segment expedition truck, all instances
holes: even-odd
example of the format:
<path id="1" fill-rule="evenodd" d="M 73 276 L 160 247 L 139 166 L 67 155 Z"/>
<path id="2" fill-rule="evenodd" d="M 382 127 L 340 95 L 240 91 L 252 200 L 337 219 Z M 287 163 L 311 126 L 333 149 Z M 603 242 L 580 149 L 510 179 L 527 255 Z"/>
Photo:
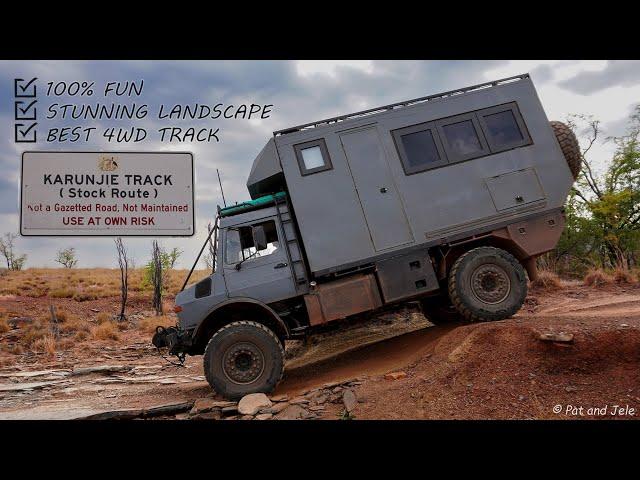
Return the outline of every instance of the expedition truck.
<path id="1" fill-rule="evenodd" d="M 186 355 L 204 355 L 204 373 L 213 390 L 233 400 L 252 392 L 271 392 L 283 375 L 285 340 L 306 335 L 326 323 L 410 300 L 420 302 L 427 318 L 437 324 L 453 312 L 471 322 L 507 319 L 521 308 L 527 292 L 527 280 L 536 278 L 535 257 L 554 248 L 564 227 L 563 205 L 580 168 L 580 152 L 576 138 L 566 125 L 548 120 L 528 74 L 306 124 L 276 132 L 255 159 L 247 183 L 251 201 L 219 209 L 214 226 L 198 257 L 208 243 L 215 254 L 214 272 L 176 295 L 177 326 L 165 329 L 159 326 L 152 342 L 184 360 Z"/>

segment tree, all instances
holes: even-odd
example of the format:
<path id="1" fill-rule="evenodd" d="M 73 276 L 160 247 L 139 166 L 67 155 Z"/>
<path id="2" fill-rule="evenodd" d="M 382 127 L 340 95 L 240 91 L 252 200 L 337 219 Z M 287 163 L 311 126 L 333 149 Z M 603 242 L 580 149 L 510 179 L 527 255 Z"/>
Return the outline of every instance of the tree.
<path id="1" fill-rule="evenodd" d="M 75 247 L 69 247 L 71 248 L 62 249 L 58 251 L 55 261 L 60 264 L 69 269 L 75 267 L 78 261 L 76 257 Z"/>
<path id="2" fill-rule="evenodd" d="M 17 271 L 23 268 L 27 258 L 27 254 L 19 255 L 14 251 L 14 242 L 17 237 L 18 236 L 10 232 L 5 234 L 3 238 L 0 238 L 0 252 L 5 258 L 8 269 Z"/>
<path id="3" fill-rule="evenodd" d="M 154 240 L 152 244 L 152 259 L 150 263 L 151 267 L 151 282 L 153 286 L 153 307 L 155 310 L 157 315 L 163 315 L 162 292 L 164 284 L 163 267 L 163 253 L 156 240 Z"/>
<path id="4" fill-rule="evenodd" d="M 640 250 L 640 104 L 630 117 L 627 131 L 624 136 L 603 138 L 599 121 L 590 116 L 578 115 L 571 116 L 568 123 L 580 139 L 582 146 L 582 169 L 573 187 L 566 206 L 567 226 L 553 255 L 553 261 L 563 261 L 567 264 L 608 268 L 637 266 Z M 615 144 L 614 156 L 600 168 L 591 157 L 592 147 L 603 140 Z"/>
<path id="5" fill-rule="evenodd" d="M 210 222 L 207 225 L 209 235 L 208 246 L 208 252 L 203 256 L 203 260 L 207 269 L 213 273 L 215 272 L 215 267 L 216 255 L 214 243 L 216 241 L 213 237 L 214 234 L 211 233 L 213 228 Z"/>
<path id="6" fill-rule="evenodd" d="M 124 321 L 126 318 L 125 313 L 125 309 L 128 296 L 128 272 L 130 261 L 128 257 L 127 251 L 122 241 L 121 237 L 117 237 L 114 241 L 115 241 L 117 251 L 119 268 L 120 268 L 121 286 L 121 308 L 118 317 L 118 321 Z"/>

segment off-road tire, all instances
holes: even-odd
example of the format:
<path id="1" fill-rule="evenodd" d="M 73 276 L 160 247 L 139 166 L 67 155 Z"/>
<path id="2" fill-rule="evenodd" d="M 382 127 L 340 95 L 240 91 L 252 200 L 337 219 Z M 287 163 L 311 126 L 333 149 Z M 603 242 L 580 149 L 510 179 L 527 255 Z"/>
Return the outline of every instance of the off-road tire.
<path id="1" fill-rule="evenodd" d="M 283 376 L 284 370 L 284 347 L 274 332 L 267 327 L 259 323 L 251 321 L 237 321 L 224 326 L 211 337 L 204 352 L 204 371 L 206 379 L 214 391 L 231 400 L 237 400 L 250 393 L 271 393 Z M 231 347 L 243 343 L 250 343 L 262 353 L 263 369 L 257 378 L 249 383 L 238 383 L 231 380 L 223 367 L 224 357 Z"/>
<path id="2" fill-rule="evenodd" d="M 524 269 L 517 259 L 504 250 L 492 247 L 478 247 L 463 254 L 456 260 L 449 274 L 448 281 L 449 296 L 454 306 L 463 318 L 469 321 L 494 321 L 508 318 L 515 314 L 522 306 L 527 294 L 527 277 Z M 476 281 L 482 273 L 483 269 L 489 271 L 489 275 L 494 275 L 491 270 L 503 272 L 497 276 L 501 282 L 495 291 L 486 290 L 488 296 L 502 294 L 505 298 L 497 298 L 494 303 L 488 303 L 480 299 L 477 290 L 485 288 L 479 286 Z M 507 290 L 504 286 L 508 279 L 508 291 L 502 293 L 502 289 Z"/>
<path id="3" fill-rule="evenodd" d="M 460 316 L 448 297 L 446 293 L 442 295 L 428 297 L 420 300 L 420 305 L 423 313 L 427 320 L 436 325 L 444 324 L 452 321 L 459 320 Z"/>
<path id="4" fill-rule="evenodd" d="M 551 121 L 550 123 L 568 165 L 573 176 L 574 180 L 576 180 L 580 172 L 582 165 L 582 156 L 577 138 L 569 126 L 559 121 Z"/>

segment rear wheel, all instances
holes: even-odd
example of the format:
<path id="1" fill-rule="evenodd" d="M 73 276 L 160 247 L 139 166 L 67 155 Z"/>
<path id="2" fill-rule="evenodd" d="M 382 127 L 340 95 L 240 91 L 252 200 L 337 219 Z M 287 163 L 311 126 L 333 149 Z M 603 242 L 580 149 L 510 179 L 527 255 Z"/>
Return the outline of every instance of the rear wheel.
<path id="1" fill-rule="evenodd" d="M 260 323 L 249 321 L 238 321 L 227 325 L 216 332 L 209 341 L 204 353 L 204 370 L 206 379 L 214 390 L 229 399 L 238 399 L 247 394 L 260 392 L 267 393 L 272 391 L 283 376 L 284 366 L 284 350 L 282 344 L 274 333 L 268 328 Z"/>
<path id="2" fill-rule="evenodd" d="M 471 250 L 459 257 L 454 264 L 449 275 L 448 285 L 449 295 L 457 311 L 466 319 L 470 321 L 493 321 L 508 318 L 517 312 L 523 305 L 527 292 L 527 278 L 524 269 L 515 257 L 503 250 L 492 247 L 480 247 Z"/>

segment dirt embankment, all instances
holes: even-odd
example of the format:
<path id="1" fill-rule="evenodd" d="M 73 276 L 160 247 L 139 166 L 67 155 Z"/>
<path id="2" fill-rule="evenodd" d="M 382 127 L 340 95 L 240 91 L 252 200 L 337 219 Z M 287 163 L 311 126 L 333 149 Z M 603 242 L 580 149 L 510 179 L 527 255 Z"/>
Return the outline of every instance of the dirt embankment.
<path id="1" fill-rule="evenodd" d="M 499 322 L 475 324 L 456 323 L 435 327 L 412 308 L 383 314 L 367 322 L 357 321 L 288 346 L 287 372 L 275 393 L 281 407 L 291 402 L 302 418 L 411 419 L 520 419 L 613 418 L 640 418 L 640 289 L 638 285 L 595 288 L 566 283 L 560 290 L 531 292 L 522 310 L 514 318 Z M 100 414 L 106 410 L 143 409 L 166 404 L 179 405 L 205 398 L 219 402 L 203 379 L 201 357 L 189 357 L 184 368 L 168 365 L 148 343 L 147 334 L 132 326 L 121 331 L 119 340 L 85 340 L 80 346 L 50 355 L 30 352 L 8 356 L 11 362 L 0 369 L 0 418 L 70 418 Z M 47 302 L 17 297 L 2 299 L 3 306 L 15 312 L 21 308 L 33 315 L 46 312 Z M 69 304 L 69 309 L 85 308 L 88 321 L 95 322 L 96 311 L 109 306 L 84 302 Z M 79 366 L 120 366 L 112 372 L 76 373 Z M 344 391 L 355 393 L 356 402 L 351 399 L 349 415 L 345 415 Z M 15 329 L 0 335 L 0 343 L 18 337 Z M 557 341 L 542 340 L 543 334 L 554 334 Z M 241 418 L 233 414 L 217 414 L 215 418 Z M 185 412 L 176 418 L 188 418 Z"/>

